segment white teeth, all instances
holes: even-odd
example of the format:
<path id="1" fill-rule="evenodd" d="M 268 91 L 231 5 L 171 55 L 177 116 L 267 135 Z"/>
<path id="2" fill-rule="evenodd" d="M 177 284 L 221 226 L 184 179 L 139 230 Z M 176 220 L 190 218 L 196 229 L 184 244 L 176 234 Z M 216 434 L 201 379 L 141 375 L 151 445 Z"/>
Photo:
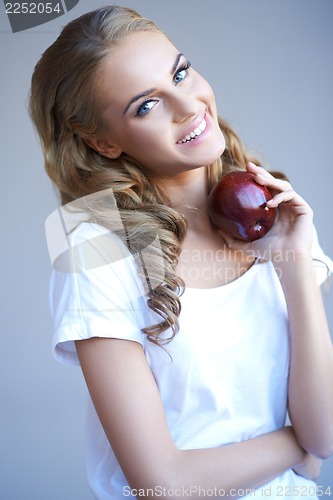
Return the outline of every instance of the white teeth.
<path id="1" fill-rule="evenodd" d="M 193 140 L 198 136 L 200 136 L 205 129 L 207 125 L 206 121 L 204 118 L 197 128 L 192 131 L 185 137 L 177 142 L 179 144 L 185 143 L 191 140 Z"/>
<path id="2" fill-rule="evenodd" d="M 202 133 L 205 129 L 206 127 L 206 122 L 204 119 L 203 121 L 199 126 L 199 127 Z"/>

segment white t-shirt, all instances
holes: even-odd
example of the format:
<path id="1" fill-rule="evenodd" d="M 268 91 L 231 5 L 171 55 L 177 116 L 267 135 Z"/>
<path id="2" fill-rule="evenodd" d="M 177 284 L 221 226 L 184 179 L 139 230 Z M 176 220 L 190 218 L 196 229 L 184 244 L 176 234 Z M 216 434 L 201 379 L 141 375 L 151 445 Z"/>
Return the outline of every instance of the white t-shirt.
<path id="1" fill-rule="evenodd" d="M 127 339 L 141 344 L 158 387 L 172 436 L 179 449 L 191 449 L 215 447 L 248 439 L 283 427 L 286 419 L 288 372 L 289 368 L 289 336 L 287 310 L 282 288 L 271 262 L 257 262 L 241 277 L 225 286 L 209 289 L 186 288 L 181 300 L 180 331 L 164 350 L 147 341 L 141 329 L 156 322 L 156 318 L 146 303 L 143 285 L 137 275 L 136 261 L 119 239 L 99 226 L 85 222 L 71 233 L 71 244 L 85 269 L 77 268 L 71 273 L 64 263 L 56 265 L 51 278 L 50 299 L 55 328 L 53 343 L 55 359 L 70 364 L 78 364 L 74 341 L 94 337 Z M 130 489 L 106 437 L 89 397 L 88 400 L 86 461 L 89 483 L 98 500 L 132 498 Z M 250 498 L 316 498 L 316 485 L 289 470 L 248 496 Z M 333 264 L 323 253 L 318 244 L 315 233 L 314 257 L 323 261 L 332 270 Z M 318 268 L 321 282 L 326 275 L 326 266 L 320 264 Z M 222 497 L 224 492 L 210 492 L 206 495 L 216 498 Z M 180 496 L 185 498 L 189 492 L 184 491 Z M 235 492 L 240 497 L 245 492 Z"/>

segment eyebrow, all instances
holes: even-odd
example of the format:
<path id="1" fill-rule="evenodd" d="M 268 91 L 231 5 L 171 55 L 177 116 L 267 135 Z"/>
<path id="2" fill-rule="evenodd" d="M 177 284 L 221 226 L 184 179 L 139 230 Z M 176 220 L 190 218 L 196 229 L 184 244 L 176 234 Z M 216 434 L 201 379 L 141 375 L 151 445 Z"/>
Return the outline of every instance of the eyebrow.
<path id="1" fill-rule="evenodd" d="M 126 114 L 131 105 L 142 98 L 147 96 L 151 94 L 155 91 L 156 91 L 156 88 L 152 88 L 134 96 L 129 102 L 126 107 L 124 111 L 124 115 Z M 178 53 L 177 56 L 170 72 L 172 76 L 174 74 L 176 70 L 180 60 L 183 55 L 182 53 Z"/>

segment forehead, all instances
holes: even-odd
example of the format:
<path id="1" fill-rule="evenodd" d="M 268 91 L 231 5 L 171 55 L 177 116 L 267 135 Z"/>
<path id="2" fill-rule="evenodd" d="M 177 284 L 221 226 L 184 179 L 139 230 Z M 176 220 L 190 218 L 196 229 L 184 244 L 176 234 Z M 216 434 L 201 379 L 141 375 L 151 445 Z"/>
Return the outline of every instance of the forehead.
<path id="1" fill-rule="evenodd" d="M 113 47 L 110 52 L 103 61 L 99 75 L 98 84 L 100 95 L 108 96 L 108 100 L 114 101 L 117 95 L 117 100 L 125 100 L 136 93 L 142 92 L 151 87 L 155 87 L 158 83 L 159 79 L 170 75 L 174 63 L 178 53 L 178 51 L 175 47 L 165 35 L 159 32 L 149 31 L 140 31 L 127 34 L 123 40 L 117 45 Z"/>
<path id="2" fill-rule="evenodd" d="M 124 68 L 126 62 L 130 62 L 130 68 L 141 68 L 140 64 L 143 60 L 148 66 L 149 63 L 153 64 L 162 61 L 163 57 L 167 57 L 176 52 L 176 49 L 169 39 L 161 32 L 152 31 L 129 32 L 120 43 L 112 49 L 106 60 L 106 66 L 114 67 L 113 68 L 119 64 Z"/>

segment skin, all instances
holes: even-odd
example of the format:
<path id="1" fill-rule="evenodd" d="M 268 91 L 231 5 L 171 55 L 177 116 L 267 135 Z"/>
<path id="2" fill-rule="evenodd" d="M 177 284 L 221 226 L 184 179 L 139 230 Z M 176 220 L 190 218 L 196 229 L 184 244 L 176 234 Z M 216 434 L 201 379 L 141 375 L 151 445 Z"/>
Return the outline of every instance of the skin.
<path id="1" fill-rule="evenodd" d="M 104 129 L 100 136 L 90 141 L 90 145 L 106 156 L 114 158 L 125 152 L 138 160 L 165 189 L 173 205 L 181 210 L 187 218 L 188 230 L 182 249 L 179 270 L 187 285 L 201 288 L 224 285 L 230 281 L 230 268 L 237 278 L 252 265 L 254 256 L 270 258 L 278 271 L 287 302 L 291 332 L 291 360 L 289 390 L 289 404 L 292 426 L 243 442 L 211 449 L 178 451 L 171 437 L 157 388 L 141 346 L 129 341 L 95 338 L 75 342 L 85 378 L 99 417 L 131 488 L 152 488 L 157 485 L 175 489 L 192 485 L 204 488 L 254 488 L 267 482 L 289 468 L 308 478 L 318 477 L 321 459 L 333 453 L 333 394 L 326 389 L 333 386 L 333 362 L 332 347 L 311 257 L 312 225 L 312 211 L 305 201 L 293 190 L 289 183 L 274 178 L 260 167 L 249 163 L 248 170 L 254 174 L 257 182 L 266 185 L 274 194 L 269 206 L 279 207 L 279 217 L 273 229 L 262 239 L 249 244 L 233 240 L 212 227 L 206 210 L 207 192 L 205 167 L 221 154 L 224 148 L 224 139 L 218 128 L 216 107 L 213 93 L 206 81 L 192 69 L 170 73 L 178 54 L 177 49 L 162 35 L 150 32 L 132 33 L 107 56 L 95 90 L 103 106 Z M 191 281 L 188 272 L 192 265 L 201 268 L 190 256 L 210 249 L 212 255 L 222 251 L 226 258 L 211 261 L 211 273 Z M 176 142 L 205 117 L 208 125 L 205 132 L 191 144 L 180 145 Z M 144 106 L 148 113 L 137 117 L 138 108 L 148 97 L 137 101 L 124 112 L 133 97 L 151 88 L 155 89 L 148 98 L 153 100 Z M 290 249 L 295 259 L 282 259 Z"/>
<path id="2" fill-rule="evenodd" d="M 214 95 L 210 86 L 193 68 L 186 69 L 187 62 L 184 56 L 179 57 L 179 52 L 163 35 L 153 32 L 139 32 L 128 35 L 123 43 L 106 58 L 104 66 L 98 79 L 98 90 L 103 107 L 104 140 L 97 139 L 94 144 L 103 151 L 104 156 L 117 157 L 122 151 L 137 159 L 159 182 L 168 180 L 176 186 L 198 175 L 197 169 L 204 166 L 213 161 L 223 152 L 225 145 L 223 136 L 217 124 L 217 113 Z M 181 145 L 177 144 L 189 131 L 196 128 L 204 117 L 207 122 L 207 128 L 202 136 L 189 144 Z M 154 90 L 148 95 L 138 100 L 127 109 L 128 104 L 133 97 L 147 90 Z M 133 52 L 133 42 L 137 48 Z"/>

